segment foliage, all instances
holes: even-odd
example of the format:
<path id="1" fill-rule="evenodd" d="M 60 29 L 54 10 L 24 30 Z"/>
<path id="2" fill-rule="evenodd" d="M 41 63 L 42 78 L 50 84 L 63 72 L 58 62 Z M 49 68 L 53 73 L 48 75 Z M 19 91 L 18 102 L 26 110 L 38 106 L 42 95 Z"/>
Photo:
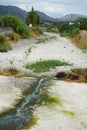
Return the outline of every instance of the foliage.
<path id="1" fill-rule="evenodd" d="M 40 21 L 39 15 L 36 13 L 36 10 L 35 12 L 33 6 L 32 9 L 30 12 L 28 12 L 26 19 L 26 21 L 27 25 L 32 24 L 34 26 L 38 25 Z"/>
<path id="2" fill-rule="evenodd" d="M 35 63 L 30 64 L 28 63 L 25 65 L 26 69 L 31 69 L 35 71 L 33 72 L 43 72 L 48 71 L 51 69 L 49 68 L 54 68 L 56 66 L 60 66 L 71 65 L 66 62 L 58 60 L 45 60 L 47 61 L 43 60 L 45 61 L 39 61 Z"/>
<path id="3" fill-rule="evenodd" d="M 7 45 L 6 45 L 5 41 L 6 43 L 5 38 L 3 35 L 0 35 L 0 52 L 6 52 L 11 48 Z"/>
<path id="4" fill-rule="evenodd" d="M 62 31 L 67 30 L 69 29 L 69 24 L 67 23 L 61 23 L 57 24 L 57 26 L 60 32 L 64 32 Z"/>
<path id="5" fill-rule="evenodd" d="M 60 23 L 56 24 L 56 25 L 58 28 L 61 35 L 62 36 L 68 36 L 73 37 L 77 34 L 79 33 L 80 28 L 80 24 L 77 24 L 80 22 L 74 22 L 74 24 L 70 25 L 69 22 L 64 22 Z"/>
<path id="6" fill-rule="evenodd" d="M 0 44 L 5 44 L 5 37 L 2 35 L 0 35 Z"/>
<path id="7" fill-rule="evenodd" d="M 15 32 L 19 34 L 24 38 L 30 37 L 29 36 L 29 29 L 27 25 L 19 18 L 16 16 L 8 15 L 6 15 L 2 17 L 2 25 L 1 26 L 7 27 L 11 26 L 14 30 Z"/>
<path id="8" fill-rule="evenodd" d="M 79 28 L 75 28 L 73 29 L 69 30 L 71 29 L 67 30 L 64 30 L 61 34 L 61 36 L 68 36 L 73 37 L 77 34 L 79 33 Z"/>
<path id="9" fill-rule="evenodd" d="M 83 30 L 87 30 L 87 19 L 84 19 L 80 21 L 80 29 Z"/>
<path id="10" fill-rule="evenodd" d="M 2 17 L 0 15 L 0 27 L 2 24 Z"/>

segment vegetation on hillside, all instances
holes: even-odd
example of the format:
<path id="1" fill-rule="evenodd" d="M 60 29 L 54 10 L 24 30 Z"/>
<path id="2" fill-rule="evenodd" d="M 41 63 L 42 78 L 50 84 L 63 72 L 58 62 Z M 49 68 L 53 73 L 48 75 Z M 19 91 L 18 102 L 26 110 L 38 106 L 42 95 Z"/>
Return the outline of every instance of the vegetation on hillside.
<path id="1" fill-rule="evenodd" d="M 87 19 L 83 19 L 78 21 L 73 22 L 72 21 L 70 25 L 70 22 L 63 22 L 54 24 L 58 27 L 61 37 L 62 36 L 66 37 L 67 36 L 74 42 L 76 46 L 80 47 L 82 49 L 87 49 L 87 40 L 81 37 L 80 34 L 81 30 L 87 30 Z"/>
<path id="2" fill-rule="evenodd" d="M 57 26 L 60 32 L 61 36 L 65 36 L 74 37 L 77 33 L 78 35 L 80 28 L 79 30 L 79 26 L 78 22 L 75 23 L 71 25 L 67 22 L 66 23 L 62 22 L 64 23 L 58 23 Z"/>
<path id="3" fill-rule="evenodd" d="M 29 29 L 27 25 L 19 18 L 16 16 L 8 15 L 6 15 L 2 17 L 1 18 L 0 22 L 1 20 L 0 25 L 0 26 L 5 27 L 12 27 L 16 33 L 20 34 L 23 38 L 25 38 L 29 37 L 30 33 L 29 35 Z"/>

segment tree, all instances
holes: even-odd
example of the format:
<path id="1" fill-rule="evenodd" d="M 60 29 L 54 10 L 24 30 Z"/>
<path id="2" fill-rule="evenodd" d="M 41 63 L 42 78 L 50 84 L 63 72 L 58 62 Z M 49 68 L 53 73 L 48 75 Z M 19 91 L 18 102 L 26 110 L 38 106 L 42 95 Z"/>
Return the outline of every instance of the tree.
<path id="1" fill-rule="evenodd" d="M 87 19 L 84 19 L 80 21 L 80 29 L 83 30 L 87 30 Z"/>
<path id="2" fill-rule="evenodd" d="M 40 20 L 39 16 L 36 11 L 35 12 L 33 6 L 30 12 L 29 11 L 26 17 L 26 21 L 27 25 L 32 24 L 34 26 L 39 25 Z"/>

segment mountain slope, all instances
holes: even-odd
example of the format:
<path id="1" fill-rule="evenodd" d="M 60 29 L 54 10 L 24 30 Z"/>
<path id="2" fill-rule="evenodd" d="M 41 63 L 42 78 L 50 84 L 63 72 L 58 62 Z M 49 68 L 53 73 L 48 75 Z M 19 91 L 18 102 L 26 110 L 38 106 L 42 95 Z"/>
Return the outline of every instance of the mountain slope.
<path id="1" fill-rule="evenodd" d="M 67 21 L 65 22 L 71 21 L 75 21 L 85 18 L 87 18 L 87 16 L 85 15 L 73 14 L 69 14 L 65 16 L 61 18 L 60 17 L 60 21 L 65 21 L 63 22 Z"/>
<path id="2" fill-rule="evenodd" d="M 27 14 L 26 11 L 23 10 L 15 6 L 1 6 L 0 4 L 0 16 L 2 16 L 8 14 L 12 15 L 17 16 L 23 20 L 25 20 L 26 14 Z"/>
<path id="3" fill-rule="evenodd" d="M 40 17 L 40 21 L 44 22 L 47 21 L 51 22 L 55 22 L 64 21 L 62 22 L 74 21 L 85 18 L 87 18 L 87 16 L 83 15 L 75 14 L 69 14 L 63 17 L 59 18 L 53 18 L 49 16 L 42 12 L 38 11 L 36 11 Z M 15 6 L 1 6 L 0 4 L 0 16 L 8 14 L 17 16 L 23 20 L 24 22 L 27 14 L 27 12 Z"/>
<path id="4" fill-rule="evenodd" d="M 49 22 L 53 21 L 55 21 L 57 20 L 49 16 L 42 12 L 38 11 L 36 11 L 40 17 L 40 20 L 44 22 L 45 21 L 51 21 Z"/>

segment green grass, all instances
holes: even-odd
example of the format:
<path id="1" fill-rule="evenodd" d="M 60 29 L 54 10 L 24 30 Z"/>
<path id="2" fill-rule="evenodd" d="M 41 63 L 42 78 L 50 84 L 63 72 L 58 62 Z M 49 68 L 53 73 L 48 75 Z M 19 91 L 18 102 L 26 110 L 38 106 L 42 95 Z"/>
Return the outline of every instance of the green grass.
<path id="1" fill-rule="evenodd" d="M 55 66 L 63 66 L 72 65 L 68 63 L 63 61 L 57 60 L 44 60 L 42 61 L 37 61 L 39 62 L 28 64 L 30 63 L 25 64 L 26 69 L 30 69 L 35 71 L 33 72 L 45 72 L 50 70 L 50 68 L 55 68 Z"/>
<path id="2" fill-rule="evenodd" d="M 50 95 L 45 92 L 41 94 L 40 97 L 41 104 L 44 103 L 44 105 L 52 105 L 50 106 L 55 105 L 62 106 L 62 100 L 61 102 L 60 98 L 56 97 Z"/>
<path id="3" fill-rule="evenodd" d="M 62 110 L 63 113 L 70 116 L 75 116 L 76 115 L 75 112 L 66 110 Z"/>
<path id="4" fill-rule="evenodd" d="M 4 44 L 0 44 L 0 52 L 6 52 L 12 48 L 8 45 Z"/>

